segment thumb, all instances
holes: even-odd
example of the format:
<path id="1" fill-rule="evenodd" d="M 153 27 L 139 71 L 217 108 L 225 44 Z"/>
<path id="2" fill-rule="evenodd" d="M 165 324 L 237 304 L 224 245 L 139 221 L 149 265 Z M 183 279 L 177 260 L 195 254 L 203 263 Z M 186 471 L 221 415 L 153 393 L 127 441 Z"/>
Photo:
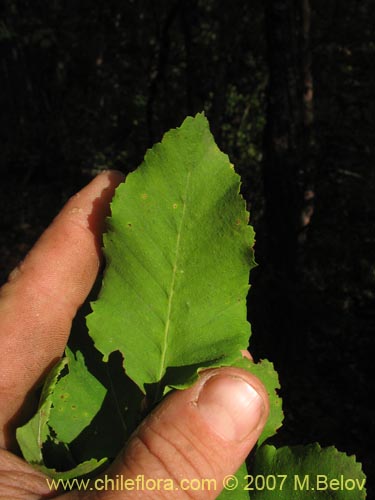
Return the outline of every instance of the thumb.
<path id="1" fill-rule="evenodd" d="M 103 495 L 105 499 L 132 498 L 146 498 L 205 499 L 216 498 L 222 489 L 224 476 L 235 473 L 254 446 L 265 424 L 269 410 L 268 398 L 265 388 L 255 376 L 243 370 L 235 368 L 223 368 L 205 371 L 195 385 L 185 391 L 174 391 L 148 416 L 135 432 L 122 452 L 107 473 L 108 477 L 117 478 L 119 489 L 122 483 L 122 492 L 108 492 Z M 130 480 L 125 488 L 125 479 Z"/>

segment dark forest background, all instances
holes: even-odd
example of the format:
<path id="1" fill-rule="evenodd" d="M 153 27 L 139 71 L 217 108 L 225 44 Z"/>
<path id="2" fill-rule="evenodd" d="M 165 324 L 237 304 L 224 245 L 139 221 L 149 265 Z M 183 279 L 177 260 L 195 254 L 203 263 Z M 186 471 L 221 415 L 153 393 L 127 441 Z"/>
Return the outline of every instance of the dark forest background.
<path id="1" fill-rule="evenodd" d="M 249 312 L 253 333 L 251 349 L 256 358 L 271 358 L 279 372 L 286 416 L 285 425 L 276 440 L 279 445 L 318 441 L 323 445 L 332 445 L 360 459 L 369 478 L 369 499 L 374 465 L 375 417 L 372 374 L 375 321 L 375 65 L 375 4 L 372 0 L 158 0 L 117 1 L 113 0 L 0 0 L 0 205 L 0 283 L 4 281 L 68 198 L 102 169 L 114 168 L 129 172 L 139 165 L 146 150 L 170 128 L 180 125 L 186 115 L 205 110 L 220 148 L 227 152 L 243 180 L 243 190 L 257 234 L 256 255 L 259 267 L 252 272 Z"/>

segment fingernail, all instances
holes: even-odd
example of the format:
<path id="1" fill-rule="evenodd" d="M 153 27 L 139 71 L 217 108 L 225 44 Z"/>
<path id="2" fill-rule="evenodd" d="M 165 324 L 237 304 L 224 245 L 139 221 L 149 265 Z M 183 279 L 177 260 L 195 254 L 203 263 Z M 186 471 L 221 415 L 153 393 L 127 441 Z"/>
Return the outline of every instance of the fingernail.
<path id="1" fill-rule="evenodd" d="M 208 379 L 201 390 L 197 401 L 197 405 L 202 416 L 207 422 L 212 430 L 225 440 L 238 441 L 242 441 L 252 433 L 259 425 L 265 409 L 262 397 L 258 393 L 248 382 L 239 377 L 218 375 Z"/>

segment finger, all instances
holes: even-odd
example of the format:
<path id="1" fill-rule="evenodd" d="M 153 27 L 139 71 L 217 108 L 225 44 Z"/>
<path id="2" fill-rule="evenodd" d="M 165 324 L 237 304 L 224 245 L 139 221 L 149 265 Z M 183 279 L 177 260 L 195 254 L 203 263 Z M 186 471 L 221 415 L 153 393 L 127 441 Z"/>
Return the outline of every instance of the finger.
<path id="1" fill-rule="evenodd" d="M 224 477 L 237 471 L 258 439 L 268 416 L 269 406 L 266 392 L 260 381 L 250 373 L 236 368 L 222 368 L 204 372 L 196 385 L 186 391 L 176 391 L 166 398 L 157 408 L 141 425 L 132 437 L 126 447 L 105 475 L 90 483 L 89 487 L 97 493 L 95 498 L 109 500 L 139 498 L 212 499 L 218 496 L 223 486 Z M 128 481 L 129 491 L 114 491 L 110 486 L 105 489 L 105 484 L 110 485 L 109 478 L 117 478 L 117 481 L 134 480 L 134 485 Z M 137 490 L 136 484 L 140 485 L 140 477 L 145 485 L 148 479 L 152 479 L 159 487 L 151 491 L 144 487 Z M 70 500 L 90 498 L 90 493 L 72 492 L 66 498 Z M 211 480 L 209 490 L 199 487 L 199 482 L 203 479 Z M 189 489 L 189 484 L 194 485 L 194 489 Z"/>
<path id="2" fill-rule="evenodd" d="M 251 354 L 248 350 L 241 350 L 242 357 L 246 358 L 253 362 L 254 362 L 254 360 Z"/>
<path id="3" fill-rule="evenodd" d="M 19 499 L 38 500 L 55 497 L 56 493 L 49 488 L 46 476 L 32 467 L 24 461 L 11 453 L 4 450 L 0 450 L 0 499 L 11 499 L 15 500 Z"/>
<path id="4" fill-rule="evenodd" d="M 0 444 L 4 444 L 4 427 L 9 420 L 13 418 L 21 406 L 27 393 L 57 359 L 62 355 L 70 330 L 72 320 L 78 308 L 84 301 L 92 286 L 98 271 L 101 255 L 101 232 L 115 188 L 123 178 L 122 174 L 115 172 L 105 172 L 97 177 L 81 191 L 71 198 L 22 263 L 11 275 L 8 283 L 0 290 L 0 344 L 2 351 L 0 362 L 0 431 Z"/>

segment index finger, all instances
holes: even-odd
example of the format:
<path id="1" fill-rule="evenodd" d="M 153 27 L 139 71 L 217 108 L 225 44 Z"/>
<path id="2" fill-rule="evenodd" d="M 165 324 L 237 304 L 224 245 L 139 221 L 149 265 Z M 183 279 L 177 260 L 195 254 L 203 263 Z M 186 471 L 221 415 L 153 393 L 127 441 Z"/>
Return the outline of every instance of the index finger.
<path id="1" fill-rule="evenodd" d="M 104 220 L 109 210 L 109 203 L 116 187 L 124 178 L 120 172 L 110 171 L 98 176 L 81 191 L 70 199 L 21 264 L 11 275 L 8 282 L 0 291 L 0 344 L 2 352 L 0 359 L 0 446 L 5 446 L 5 436 L 17 419 L 17 415 L 27 395 L 55 361 L 62 355 L 69 335 L 72 319 L 87 296 L 94 282 L 100 265 L 101 255 L 101 236 Z"/>

